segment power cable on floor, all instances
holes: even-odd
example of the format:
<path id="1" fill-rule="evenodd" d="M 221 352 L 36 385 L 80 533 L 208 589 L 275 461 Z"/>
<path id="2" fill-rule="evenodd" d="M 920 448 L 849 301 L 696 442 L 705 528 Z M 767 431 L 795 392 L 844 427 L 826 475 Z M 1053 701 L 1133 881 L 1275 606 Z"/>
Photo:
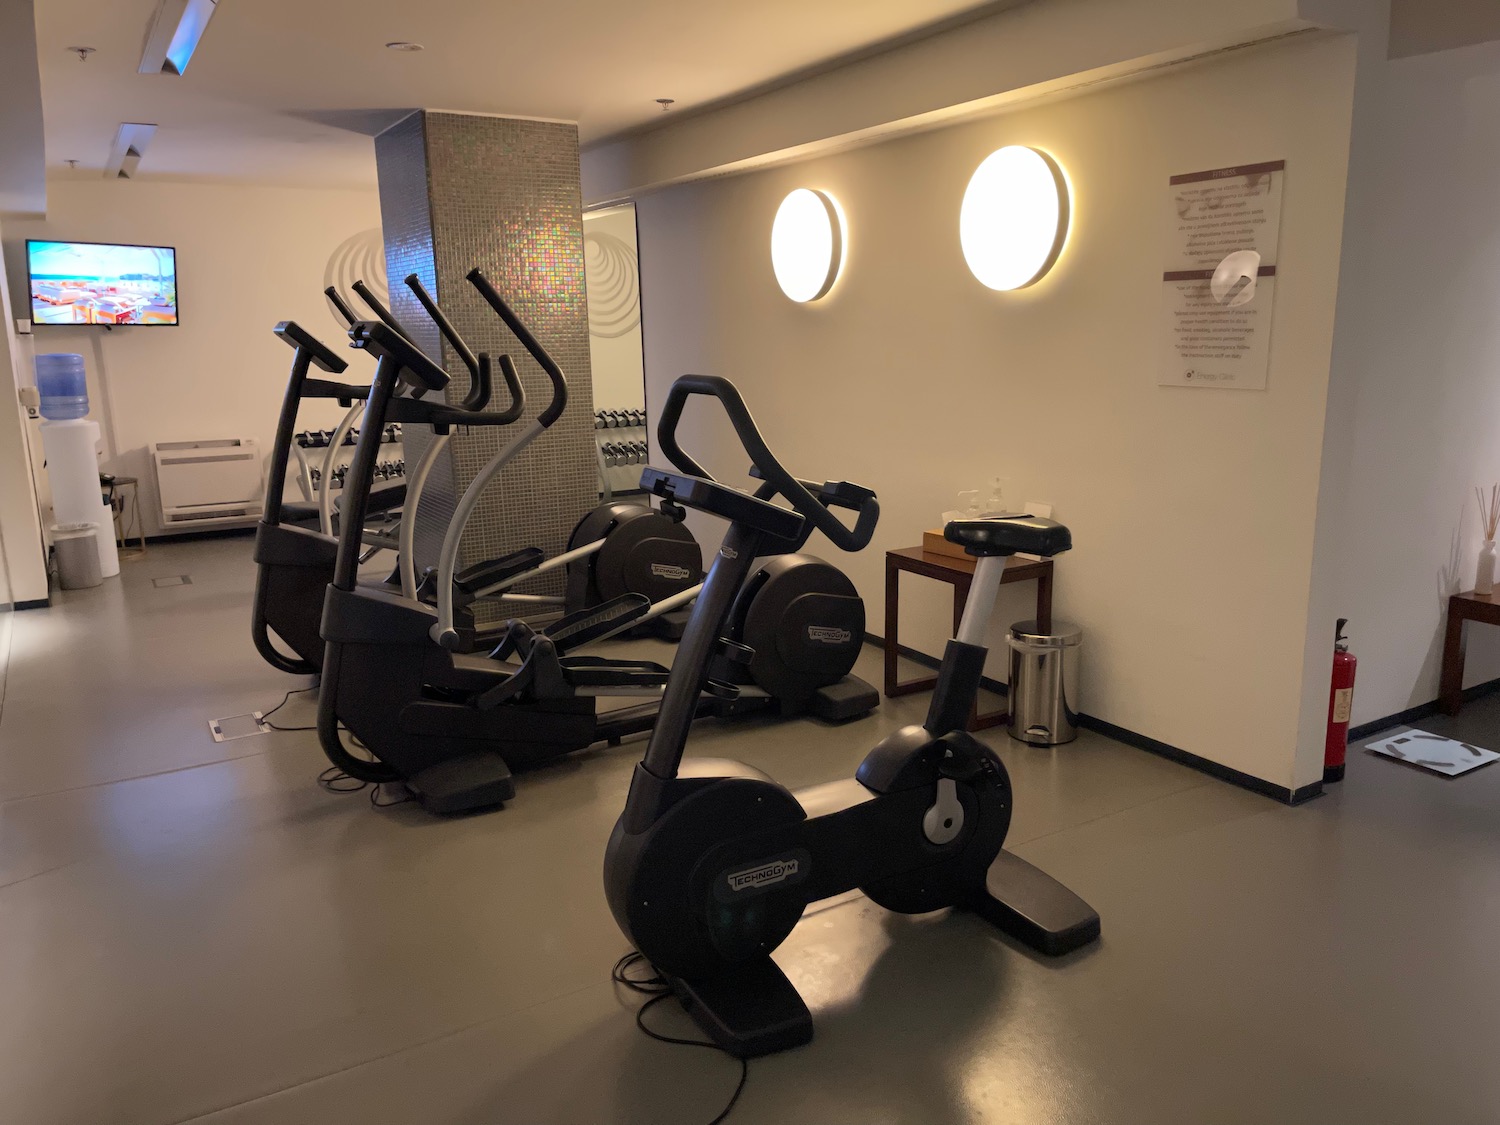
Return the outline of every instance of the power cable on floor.
<path id="1" fill-rule="evenodd" d="M 717 1044 L 707 1040 L 689 1039 L 665 1035 L 647 1026 L 644 1020 L 646 1012 L 671 996 L 670 984 L 659 974 L 646 977 L 631 976 L 629 970 L 638 964 L 651 968 L 640 951 L 632 951 L 619 958 L 611 972 L 611 981 L 633 992 L 650 997 L 635 1011 L 636 1026 L 650 1038 L 666 1044 L 704 1048 L 723 1053 L 739 1062 L 740 1066 L 739 1080 L 724 1109 L 706 1125 L 721 1125 L 729 1116 L 742 1094 L 748 1078 L 748 1061 L 733 1054 Z"/>
<path id="2" fill-rule="evenodd" d="M 323 770 L 316 779 L 319 786 L 329 793 L 344 794 L 354 793 L 370 788 L 369 800 L 373 808 L 388 808 L 405 803 L 414 799 L 410 791 L 402 787 L 403 795 L 393 799 L 382 798 L 383 785 L 370 783 L 354 777 L 334 765 Z M 283 732 L 303 732 L 317 730 L 316 725 L 306 726 L 279 726 L 268 721 L 269 717 L 286 706 L 292 696 L 318 690 L 318 684 L 307 688 L 289 690 L 278 705 L 260 716 L 262 725 L 272 730 Z M 361 749 L 367 749 L 359 739 L 351 734 L 350 740 Z M 340 730 L 348 732 L 341 724 Z"/>
<path id="3" fill-rule="evenodd" d="M 315 730 L 316 726 L 283 727 L 269 722 L 269 717 L 287 705 L 293 695 L 302 694 L 319 689 L 317 684 L 313 686 L 301 689 L 294 689 L 286 693 L 280 703 L 269 711 L 262 713 L 260 720 L 261 724 L 270 729 L 282 732 L 310 731 Z"/>

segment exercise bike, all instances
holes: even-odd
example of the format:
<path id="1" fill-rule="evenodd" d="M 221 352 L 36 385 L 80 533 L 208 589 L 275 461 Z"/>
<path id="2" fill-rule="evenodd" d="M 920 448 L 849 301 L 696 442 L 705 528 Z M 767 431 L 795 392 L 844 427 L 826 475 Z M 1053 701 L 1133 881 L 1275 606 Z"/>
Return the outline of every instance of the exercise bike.
<path id="1" fill-rule="evenodd" d="M 674 384 L 664 408 L 658 445 L 682 474 L 648 470 L 645 483 L 666 501 L 717 515 L 731 522 L 682 640 L 659 716 L 605 854 L 604 883 L 611 912 L 635 948 L 667 980 L 683 1007 L 716 1044 L 743 1059 L 810 1042 L 813 1030 L 809 1009 L 770 955 L 789 936 L 809 904 L 856 889 L 892 912 L 923 913 L 947 907 L 966 908 L 1044 955 L 1061 955 L 1098 938 L 1100 918 L 1083 900 L 1039 870 L 1003 849 L 1013 801 L 1008 776 L 998 755 L 963 730 L 984 669 L 986 631 L 1007 556 L 1022 551 L 1050 557 L 1071 548 L 1069 529 L 1047 519 L 1019 517 L 956 521 L 944 533 L 978 559 L 974 582 L 957 637 L 948 643 L 927 720 L 887 736 L 864 759 L 853 778 L 793 793 L 753 767 L 727 760 L 683 759 L 692 713 L 729 611 L 751 563 L 768 542 L 796 537 L 809 522 L 843 550 L 859 550 L 869 543 L 879 511 L 871 494 L 849 528 L 771 455 L 734 385 L 720 378 L 687 375 Z M 685 402 L 694 394 L 717 397 L 766 485 L 753 496 L 718 483 L 677 446 L 675 430 Z M 790 509 L 769 502 L 773 493 L 790 502 Z"/>

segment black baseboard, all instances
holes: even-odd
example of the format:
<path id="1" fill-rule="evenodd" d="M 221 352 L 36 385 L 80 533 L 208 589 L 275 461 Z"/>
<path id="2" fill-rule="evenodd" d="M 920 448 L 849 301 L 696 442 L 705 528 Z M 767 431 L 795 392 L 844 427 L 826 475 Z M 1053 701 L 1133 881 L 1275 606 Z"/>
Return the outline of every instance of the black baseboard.
<path id="1" fill-rule="evenodd" d="M 1078 720 L 1080 726 L 1125 744 L 1163 757 L 1239 787 L 1293 806 L 1301 804 L 1322 794 L 1323 786 L 1321 780 L 1294 790 L 1221 764 L 1182 749 L 1094 717 L 1080 714 Z"/>
<path id="2" fill-rule="evenodd" d="M 245 527 L 208 529 L 163 535 L 148 536 L 145 542 L 149 545 L 163 545 L 179 542 L 252 537 L 256 534 L 256 524 Z"/>
<path id="3" fill-rule="evenodd" d="M 898 643 L 897 649 L 899 656 L 922 666 L 935 670 L 941 667 L 941 659 Z M 1008 696 L 1008 685 L 1002 682 L 987 676 L 981 676 L 981 686 L 984 690 L 1000 696 Z M 865 642 L 883 651 L 885 647 L 885 639 L 878 635 L 866 633 Z"/>
<path id="4" fill-rule="evenodd" d="M 26 600 L 14 603 L 0 603 L 0 612 L 11 611 L 19 611 L 48 608 L 50 604 L 50 597 L 40 599 Z"/>
<path id="5" fill-rule="evenodd" d="M 1348 741 L 1352 744 L 1395 727 L 1409 725 L 1439 713 L 1440 709 L 1439 701 L 1435 699 L 1426 703 L 1349 728 Z M 1500 677 L 1463 689 L 1462 698 L 1466 703 L 1500 691 Z"/>
<path id="6" fill-rule="evenodd" d="M 1217 763 L 1182 749 L 1094 717 L 1080 714 L 1077 721 L 1080 726 L 1127 745 L 1153 753 L 1228 783 L 1293 806 L 1301 804 L 1323 794 L 1323 785 L 1321 781 L 1294 790 Z M 941 662 L 929 655 L 898 644 L 898 655 L 924 666 L 937 669 Z M 981 686 L 1000 695 L 1008 695 L 1008 686 L 985 676 Z M 865 639 L 875 647 L 885 648 L 884 638 L 868 633 Z"/>

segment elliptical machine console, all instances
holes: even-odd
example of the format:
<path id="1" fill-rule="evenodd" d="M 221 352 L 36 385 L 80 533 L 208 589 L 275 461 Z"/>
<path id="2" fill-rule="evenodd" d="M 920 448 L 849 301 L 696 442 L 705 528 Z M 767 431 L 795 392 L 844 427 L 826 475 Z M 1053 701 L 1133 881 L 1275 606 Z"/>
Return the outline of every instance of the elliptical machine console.
<path id="1" fill-rule="evenodd" d="M 853 778 L 794 793 L 752 767 L 728 760 L 683 759 L 694 706 L 734 599 L 767 539 L 794 539 L 811 523 L 844 551 L 867 546 L 879 515 L 875 496 L 866 490 L 851 529 L 771 455 L 734 385 L 722 379 L 688 375 L 674 384 L 663 414 L 660 445 L 685 475 L 648 471 L 652 491 L 674 503 L 720 515 L 731 523 L 693 612 L 666 689 L 662 709 L 605 854 L 604 881 L 610 908 L 622 930 L 716 1044 L 742 1058 L 806 1044 L 813 1034 L 810 1011 L 770 955 L 789 936 L 809 904 L 858 888 L 877 904 L 901 913 L 923 913 L 946 907 L 967 908 L 1039 952 L 1057 956 L 1096 940 L 1099 916 L 1078 896 L 1002 847 L 1010 824 L 1012 797 L 1008 776 L 998 755 L 964 730 L 987 657 L 983 642 L 1007 556 L 1020 550 L 1050 557 L 1071 548 L 1069 529 L 1049 520 L 1025 517 L 951 522 L 944 534 L 977 558 L 975 578 L 958 636 L 948 644 L 927 720 L 889 735 L 866 756 Z M 695 393 L 718 398 L 765 484 L 754 496 L 718 484 L 676 446 L 675 427 L 687 398 Z M 791 510 L 769 502 L 774 494 L 790 502 Z"/>

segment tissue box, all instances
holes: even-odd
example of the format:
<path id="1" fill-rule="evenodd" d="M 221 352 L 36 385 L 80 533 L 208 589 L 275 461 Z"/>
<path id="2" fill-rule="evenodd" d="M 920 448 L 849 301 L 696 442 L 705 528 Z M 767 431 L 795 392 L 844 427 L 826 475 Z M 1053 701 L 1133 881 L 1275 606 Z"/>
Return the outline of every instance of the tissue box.
<path id="1" fill-rule="evenodd" d="M 944 538 L 943 529 L 924 531 L 922 539 L 922 549 L 924 553 L 940 555 L 961 559 L 973 560 L 973 556 L 968 555 L 962 546 L 948 541 Z"/>

